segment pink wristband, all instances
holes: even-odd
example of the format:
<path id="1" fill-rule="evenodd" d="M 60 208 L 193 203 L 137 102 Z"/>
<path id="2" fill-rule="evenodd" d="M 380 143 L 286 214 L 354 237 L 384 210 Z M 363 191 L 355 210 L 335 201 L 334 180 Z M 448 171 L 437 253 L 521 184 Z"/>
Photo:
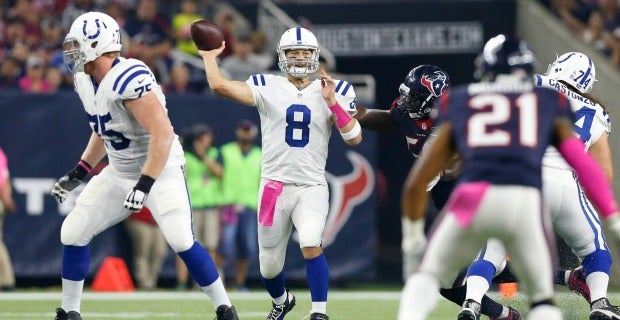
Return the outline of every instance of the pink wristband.
<path id="1" fill-rule="evenodd" d="M 611 189 L 611 187 L 600 167 L 590 155 L 584 152 L 584 145 L 576 136 L 563 140 L 558 147 L 558 150 L 575 171 L 588 197 L 599 210 L 602 215 L 606 218 L 619 211 L 618 206 Z"/>
<path id="2" fill-rule="evenodd" d="M 92 169 L 90 165 L 84 161 L 82 160 L 81 159 L 78 163 L 78 167 L 79 166 L 86 170 L 87 173 L 91 171 Z"/>
<path id="3" fill-rule="evenodd" d="M 329 106 L 329 108 L 335 116 L 335 123 L 338 128 L 341 128 L 346 126 L 352 119 L 352 117 L 336 102 L 333 106 Z"/>

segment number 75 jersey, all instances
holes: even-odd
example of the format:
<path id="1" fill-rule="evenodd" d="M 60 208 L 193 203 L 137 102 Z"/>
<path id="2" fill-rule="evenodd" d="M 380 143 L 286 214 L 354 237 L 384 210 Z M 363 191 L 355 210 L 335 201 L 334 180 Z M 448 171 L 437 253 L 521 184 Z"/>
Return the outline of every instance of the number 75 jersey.
<path id="1" fill-rule="evenodd" d="M 153 91 L 160 103 L 162 108 L 167 112 L 165 98 L 150 69 L 141 61 L 134 59 L 117 58 L 113 63 L 112 67 L 99 84 L 95 83 L 92 77 L 82 72 L 75 74 L 75 90 L 78 94 L 84 106 L 92 130 L 103 139 L 110 164 L 119 174 L 130 177 L 139 175 L 146 160 L 151 135 L 143 128 L 122 103 L 126 100 L 138 99 Z M 174 138 L 167 165 L 168 166 L 185 164 L 183 150 L 178 140 Z"/>
<path id="2" fill-rule="evenodd" d="M 262 165 L 261 177 L 289 183 L 295 183 L 311 185 L 326 184 L 325 175 L 325 169 L 332 124 L 332 114 L 322 96 L 320 79 L 315 80 L 305 88 L 299 89 L 285 77 L 275 75 L 260 74 L 251 76 L 246 82 L 252 90 L 255 105 L 259 113 L 261 122 L 263 160 Z M 356 99 L 352 85 L 342 80 L 334 80 L 336 84 L 336 99 L 341 107 L 353 115 L 355 111 Z"/>

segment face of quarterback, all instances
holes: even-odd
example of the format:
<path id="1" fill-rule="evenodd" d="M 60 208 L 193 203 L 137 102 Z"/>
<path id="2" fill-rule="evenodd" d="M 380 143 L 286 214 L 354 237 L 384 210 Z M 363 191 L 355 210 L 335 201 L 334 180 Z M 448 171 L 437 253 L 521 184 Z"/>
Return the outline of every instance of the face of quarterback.
<path id="1" fill-rule="evenodd" d="M 313 57 L 314 51 L 309 49 L 293 49 L 291 50 L 287 50 L 285 54 L 287 59 L 292 62 L 292 65 L 288 65 L 289 69 L 293 65 L 300 68 L 310 68 L 310 59 Z"/>

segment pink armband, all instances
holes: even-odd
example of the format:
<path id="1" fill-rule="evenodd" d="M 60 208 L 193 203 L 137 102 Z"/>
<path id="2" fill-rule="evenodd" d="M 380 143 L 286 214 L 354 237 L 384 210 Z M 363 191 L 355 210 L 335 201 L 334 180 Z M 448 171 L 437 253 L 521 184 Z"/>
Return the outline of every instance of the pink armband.
<path id="1" fill-rule="evenodd" d="M 335 116 L 335 123 L 338 128 L 341 128 L 347 125 L 352 119 L 352 117 L 336 102 L 333 106 L 329 106 L 329 108 Z"/>
<path id="2" fill-rule="evenodd" d="M 78 166 L 83 168 L 88 173 L 92 170 L 91 166 L 89 164 L 82 160 L 81 160 L 78 162 Z"/>
<path id="3" fill-rule="evenodd" d="M 8 163 L 7 158 L 3 151 L 0 148 L 0 189 L 3 188 L 7 178 L 9 174 L 8 173 Z"/>
<path id="4" fill-rule="evenodd" d="M 611 187 L 600 167 L 590 155 L 584 152 L 584 145 L 577 137 L 571 137 L 561 142 L 557 148 L 567 162 L 575 171 L 588 197 L 599 210 L 602 215 L 607 218 L 618 211 L 618 206 L 611 189 Z"/>

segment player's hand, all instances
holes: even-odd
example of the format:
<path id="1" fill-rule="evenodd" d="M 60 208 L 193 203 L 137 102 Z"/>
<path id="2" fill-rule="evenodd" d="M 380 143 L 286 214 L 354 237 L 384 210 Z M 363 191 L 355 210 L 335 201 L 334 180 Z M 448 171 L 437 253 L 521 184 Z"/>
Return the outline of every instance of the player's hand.
<path id="1" fill-rule="evenodd" d="M 606 222 L 608 229 L 613 235 L 616 239 L 620 239 L 620 213 L 616 213 L 606 220 Z"/>
<path id="2" fill-rule="evenodd" d="M 135 187 L 126 195 L 124 202 L 124 207 L 128 209 L 133 212 L 137 212 L 142 209 L 152 186 L 155 180 L 149 176 L 142 174 Z"/>
<path id="3" fill-rule="evenodd" d="M 418 270 L 427 241 L 424 231 L 424 219 L 413 221 L 406 217 L 401 217 L 402 235 L 402 241 L 401 245 L 403 256 L 403 277 L 406 279 Z"/>
<path id="4" fill-rule="evenodd" d="M 55 198 L 61 203 L 65 201 L 69 193 L 80 185 L 82 181 L 91 169 L 90 165 L 89 165 L 81 159 L 77 166 L 67 173 L 57 181 L 51 191 L 51 195 Z"/>
<path id="5" fill-rule="evenodd" d="M 319 77 L 321 81 L 322 95 L 328 106 L 332 106 L 337 102 L 335 98 L 335 83 L 333 79 L 322 69 L 319 72 Z"/>
<path id="6" fill-rule="evenodd" d="M 218 56 L 224 51 L 225 47 L 225 41 L 222 41 L 222 43 L 220 47 L 216 49 L 206 51 L 204 50 L 198 50 L 199 55 L 204 58 L 214 59 Z"/>
<path id="7" fill-rule="evenodd" d="M 127 195 L 124 202 L 124 207 L 128 209 L 133 212 L 137 212 L 141 210 L 148 195 L 148 194 L 142 191 L 137 189 L 134 187 Z"/>

